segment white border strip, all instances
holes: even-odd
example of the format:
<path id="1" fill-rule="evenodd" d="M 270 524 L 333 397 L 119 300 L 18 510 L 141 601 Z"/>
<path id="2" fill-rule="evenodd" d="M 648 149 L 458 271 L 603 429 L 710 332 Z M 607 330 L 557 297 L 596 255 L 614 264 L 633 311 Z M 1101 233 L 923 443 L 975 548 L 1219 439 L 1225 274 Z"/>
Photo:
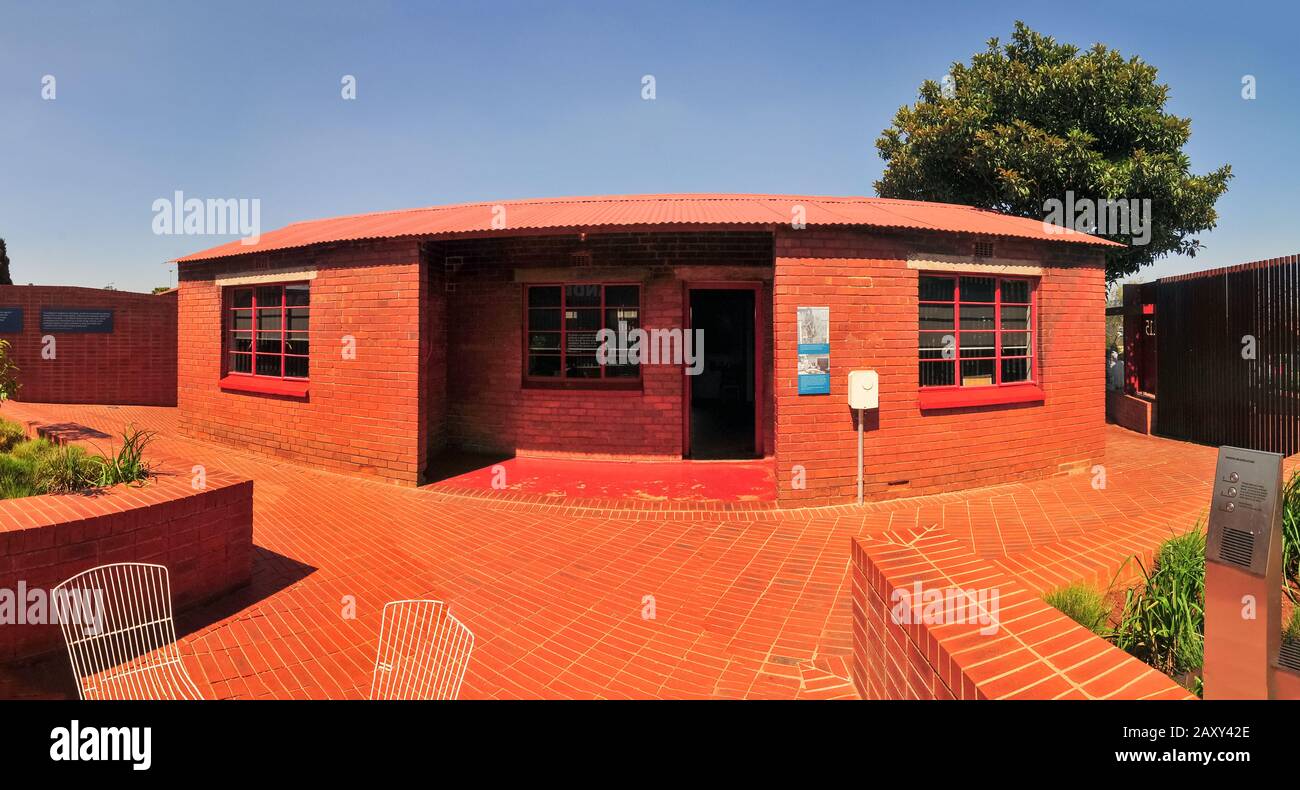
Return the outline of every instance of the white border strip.
<path id="1" fill-rule="evenodd" d="M 310 270 L 282 270 L 268 271 L 253 275 L 219 278 L 214 281 L 216 285 L 220 287 L 291 281 L 314 280 L 318 274 L 314 268 Z"/>
<path id="2" fill-rule="evenodd" d="M 972 256 L 957 256 L 926 254 L 909 254 L 907 260 L 907 268 L 919 270 L 1030 276 L 1041 276 L 1045 273 L 1043 267 L 1026 262 L 1009 259 L 985 258 L 976 258 Z"/>

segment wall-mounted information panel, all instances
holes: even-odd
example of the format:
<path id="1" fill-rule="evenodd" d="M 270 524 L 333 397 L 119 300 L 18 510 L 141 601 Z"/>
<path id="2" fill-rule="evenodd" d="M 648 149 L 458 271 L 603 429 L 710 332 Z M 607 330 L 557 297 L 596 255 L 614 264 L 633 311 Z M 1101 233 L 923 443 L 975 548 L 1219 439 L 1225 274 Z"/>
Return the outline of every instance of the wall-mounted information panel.
<path id="1" fill-rule="evenodd" d="M 17 333 L 21 333 L 23 329 L 23 309 L 19 307 L 0 307 L 0 334 Z"/>
<path id="2" fill-rule="evenodd" d="M 110 309 L 72 308 L 47 308 L 41 310 L 41 328 L 43 332 L 71 334 L 82 333 L 112 333 L 114 328 L 114 311 Z"/>

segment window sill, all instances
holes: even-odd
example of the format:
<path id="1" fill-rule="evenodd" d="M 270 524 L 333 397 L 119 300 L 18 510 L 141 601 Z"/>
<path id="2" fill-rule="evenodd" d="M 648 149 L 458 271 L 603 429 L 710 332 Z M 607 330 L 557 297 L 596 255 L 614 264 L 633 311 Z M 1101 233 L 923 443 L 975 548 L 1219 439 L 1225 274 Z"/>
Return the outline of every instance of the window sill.
<path id="1" fill-rule="evenodd" d="M 938 389 L 920 389 L 919 394 L 920 410 L 935 410 L 1024 403 L 1041 403 L 1045 401 L 1045 394 L 1040 386 L 1031 383 L 1005 386 L 963 387 L 949 387 Z"/>
<path id="2" fill-rule="evenodd" d="M 294 397 L 305 397 L 308 393 L 308 381 L 295 381 L 240 375 L 229 375 L 219 380 L 219 387 L 223 390 L 255 393 Z"/>
<path id="3" fill-rule="evenodd" d="M 641 394 L 643 390 L 641 378 L 624 381 L 589 381 L 585 380 L 551 381 L 525 379 L 522 383 L 522 390 L 542 390 L 554 392 L 597 393 L 601 392 L 631 394 Z"/>

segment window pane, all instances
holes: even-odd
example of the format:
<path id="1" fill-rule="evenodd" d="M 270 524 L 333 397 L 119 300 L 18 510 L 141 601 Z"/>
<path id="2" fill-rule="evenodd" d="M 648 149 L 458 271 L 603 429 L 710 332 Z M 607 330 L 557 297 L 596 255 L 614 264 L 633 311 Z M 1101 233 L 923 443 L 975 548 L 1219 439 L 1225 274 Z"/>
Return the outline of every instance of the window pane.
<path id="1" fill-rule="evenodd" d="M 283 357 L 276 355 L 257 355 L 255 359 L 256 368 L 255 372 L 259 375 L 266 375 L 279 377 L 281 374 L 281 362 Z"/>
<path id="2" fill-rule="evenodd" d="M 256 288 L 256 299 L 258 307 L 270 307 L 274 306 L 278 308 L 282 304 L 283 294 L 283 288 L 280 286 L 264 286 Z"/>
<path id="3" fill-rule="evenodd" d="M 252 306 L 252 289 L 235 289 L 232 294 L 232 307 L 242 307 L 247 308 Z"/>
<path id="4" fill-rule="evenodd" d="M 290 306 L 297 306 L 306 307 L 309 303 L 309 286 L 306 284 L 298 284 L 285 286 L 285 296 L 286 304 Z"/>
<path id="5" fill-rule="evenodd" d="M 960 336 L 960 355 L 961 359 L 995 357 L 995 332 L 962 332 Z"/>
<path id="6" fill-rule="evenodd" d="M 607 309 L 606 312 L 605 327 L 618 331 L 620 322 L 626 324 L 627 330 L 630 331 L 639 327 L 639 310 L 636 308 L 625 308 Z"/>
<path id="7" fill-rule="evenodd" d="M 954 326 L 954 305 L 944 305 L 922 304 L 919 309 L 920 329 L 951 330 Z"/>
<path id="8" fill-rule="evenodd" d="M 599 309 L 566 309 L 565 319 L 565 329 L 569 331 L 589 331 L 593 332 L 601 328 L 600 323 L 601 318 Z"/>
<path id="9" fill-rule="evenodd" d="M 528 362 L 528 376 L 553 377 L 560 375 L 560 356 L 556 355 L 529 355 Z"/>
<path id="10" fill-rule="evenodd" d="M 534 351 L 543 351 L 552 350 L 558 352 L 560 349 L 561 337 L 559 332 L 529 332 L 529 350 Z"/>
<path id="11" fill-rule="evenodd" d="M 1025 332 L 1004 332 L 1002 338 L 1002 356 L 1029 356 L 1029 333 Z"/>
<path id="12" fill-rule="evenodd" d="M 1001 370 L 1002 380 L 1004 383 L 1008 382 L 1025 381 L 1029 380 L 1030 361 L 1027 359 L 1004 359 L 1001 364 Z"/>
<path id="13" fill-rule="evenodd" d="M 954 295 L 955 278 L 947 277 L 919 276 L 919 301 L 953 301 Z"/>
<path id="14" fill-rule="evenodd" d="M 921 362 L 919 372 L 920 386 L 952 386 L 955 382 L 955 363 L 946 361 L 944 362 Z"/>
<path id="15" fill-rule="evenodd" d="M 1004 306 L 1002 309 L 1002 329 L 1018 329 L 1022 330 L 1028 328 L 1029 314 L 1029 306 Z"/>
<path id="16" fill-rule="evenodd" d="M 600 367 L 597 362 L 596 355 L 567 355 L 565 376 L 572 378 L 600 378 Z"/>
<path id="17" fill-rule="evenodd" d="M 960 309 L 961 330 L 995 330 L 995 309 L 993 305 L 968 305 L 963 303 Z"/>
<path id="18" fill-rule="evenodd" d="M 309 312 L 307 308 L 291 308 L 287 310 L 287 320 L 288 324 L 287 329 L 291 331 L 307 331 L 309 328 Z"/>
<path id="19" fill-rule="evenodd" d="M 964 360 L 960 361 L 962 380 L 962 386 L 982 386 L 994 384 L 995 359 L 977 359 L 975 360 Z"/>
<path id="20" fill-rule="evenodd" d="M 549 331 L 551 330 L 556 331 L 560 330 L 560 320 L 561 310 L 553 308 L 546 308 L 538 309 L 534 308 L 529 310 L 529 327 L 532 330 Z"/>
<path id="21" fill-rule="evenodd" d="M 282 353 L 282 337 L 280 333 L 276 332 L 259 332 L 257 335 L 257 350 L 258 354 L 278 354 Z"/>
<path id="22" fill-rule="evenodd" d="M 259 309 L 257 311 L 257 329 L 262 330 L 277 330 L 281 328 L 281 311 L 279 308 L 269 309 Z"/>
<path id="23" fill-rule="evenodd" d="M 639 307 L 639 286 L 630 285 L 624 286 L 608 286 L 605 290 L 605 303 L 607 307 Z"/>
<path id="24" fill-rule="evenodd" d="M 289 377 L 304 378 L 308 378 L 308 357 L 301 357 L 287 356 L 284 358 L 285 366 L 285 376 Z"/>
<path id="25" fill-rule="evenodd" d="M 231 355 L 230 371 L 238 373 L 251 373 L 252 369 L 251 354 L 235 353 Z"/>
<path id="26" fill-rule="evenodd" d="M 594 354 L 598 348 L 597 334 L 594 332 L 568 332 L 565 339 L 567 353 L 590 353 Z"/>
<path id="27" fill-rule="evenodd" d="M 305 356 L 309 354 L 309 335 L 306 333 L 288 333 L 285 337 L 285 344 L 284 353 L 289 354 L 303 355 Z"/>
<path id="28" fill-rule="evenodd" d="M 1002 296 L 1001 298 L 1003 303 L 1028 303 L 1030 291 L 1028 281 L 1018 280 L 1004 280 L 1001 285 L 1002 289 Z"/>
<path id="29" fill-rule="evenodd" d="M 246 353 L 252 351 L 252 333 L 247 331 L 238 331 L 233 333 L 231 350 L 235 352 L 242 352 Z"/>
<path id="30" fill-rule="evenodd" d="M 545 287 L 530 287 L 528 290 L 528 301 L 529 307 L 560 307 L 560 297 L 561 291 L 559 286 L 547 286 Z"/>
<path id="31" fill-rule="evenodd" d="M 639 366 L 635 365 L 608 365 L 605 367 L 606 377 L 611 378 L 636 378 L 639 374 Z"/>
<path id="32" fill-rule="evenodd" d="M 248 330 L 252 328 L 252 311 L 249 309 L 240 309 L 232 311 L 232 328 L 238 330 Z"/>
<path id="33" fill-rule="evenodd" d="M 922 332 L 919 339 L 920 359 L 953 359 L 955 355 L 955 349 L 956 339 L 954 334 L 938 332 Z"/>
<path id="34" fill-rule="evenodd" d="M 565 307 L 599 307 L 600 303 L 602 286 L 589 284 L 565 285 Z"/>
<path id="35" fill-rule="evenodd" d="M 996 278 L 988 277 L 960 277 L 960 301 L 965 302 L 995 302 L 997 283 Z"/>

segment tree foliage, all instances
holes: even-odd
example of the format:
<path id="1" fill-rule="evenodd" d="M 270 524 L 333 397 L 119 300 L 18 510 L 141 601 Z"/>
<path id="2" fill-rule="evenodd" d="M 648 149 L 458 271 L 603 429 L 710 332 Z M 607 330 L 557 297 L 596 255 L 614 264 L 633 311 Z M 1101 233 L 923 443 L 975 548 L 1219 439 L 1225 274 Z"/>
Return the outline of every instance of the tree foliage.
<path id="1" fill-rule="evenodd" d="M 1188 156 L 1181 150 L 1190 137 L 1190 120 L 1165 113 L 1169 87 L 1156 82 L 1157 70 L 1136 57 L 1127 58 L 1099 43 L 1085 51 L 1040 34 L 1017 21 L 1011 42 L 1001 46 L 996 37 L 967 65 L 955 62 L 943 85 L 927 80 L 922 84 L 918 103 L 901 108 L 875 144 L 887 167 L 875 187 L 879 196 L 975 205 L 1027 217 L 1043 218 L 1049 198 L 1064 201 L 1068 189 L 1078 198 L 1151 200 L 1150 243 L 1108 252 L 1107 273 L 1111 281 L 1126 276 L 1170 253 L 1194 256 L 1202 245 L 1193 235 L 1216 226 L 1215 202 L 1225 191 L 1232 172 L 1227 164 L 1203 176 L 1192 175 Z M 1133 238 L 1112 233 L 1102 234 L 1129 245 Z"/>
<path id="2" fill-rule="evenodd" d="M 4 239 L 0 238 L 0 285 L 13 285 L 9 266 L 10 262 L 7 253 L 7 248 Z"/>

